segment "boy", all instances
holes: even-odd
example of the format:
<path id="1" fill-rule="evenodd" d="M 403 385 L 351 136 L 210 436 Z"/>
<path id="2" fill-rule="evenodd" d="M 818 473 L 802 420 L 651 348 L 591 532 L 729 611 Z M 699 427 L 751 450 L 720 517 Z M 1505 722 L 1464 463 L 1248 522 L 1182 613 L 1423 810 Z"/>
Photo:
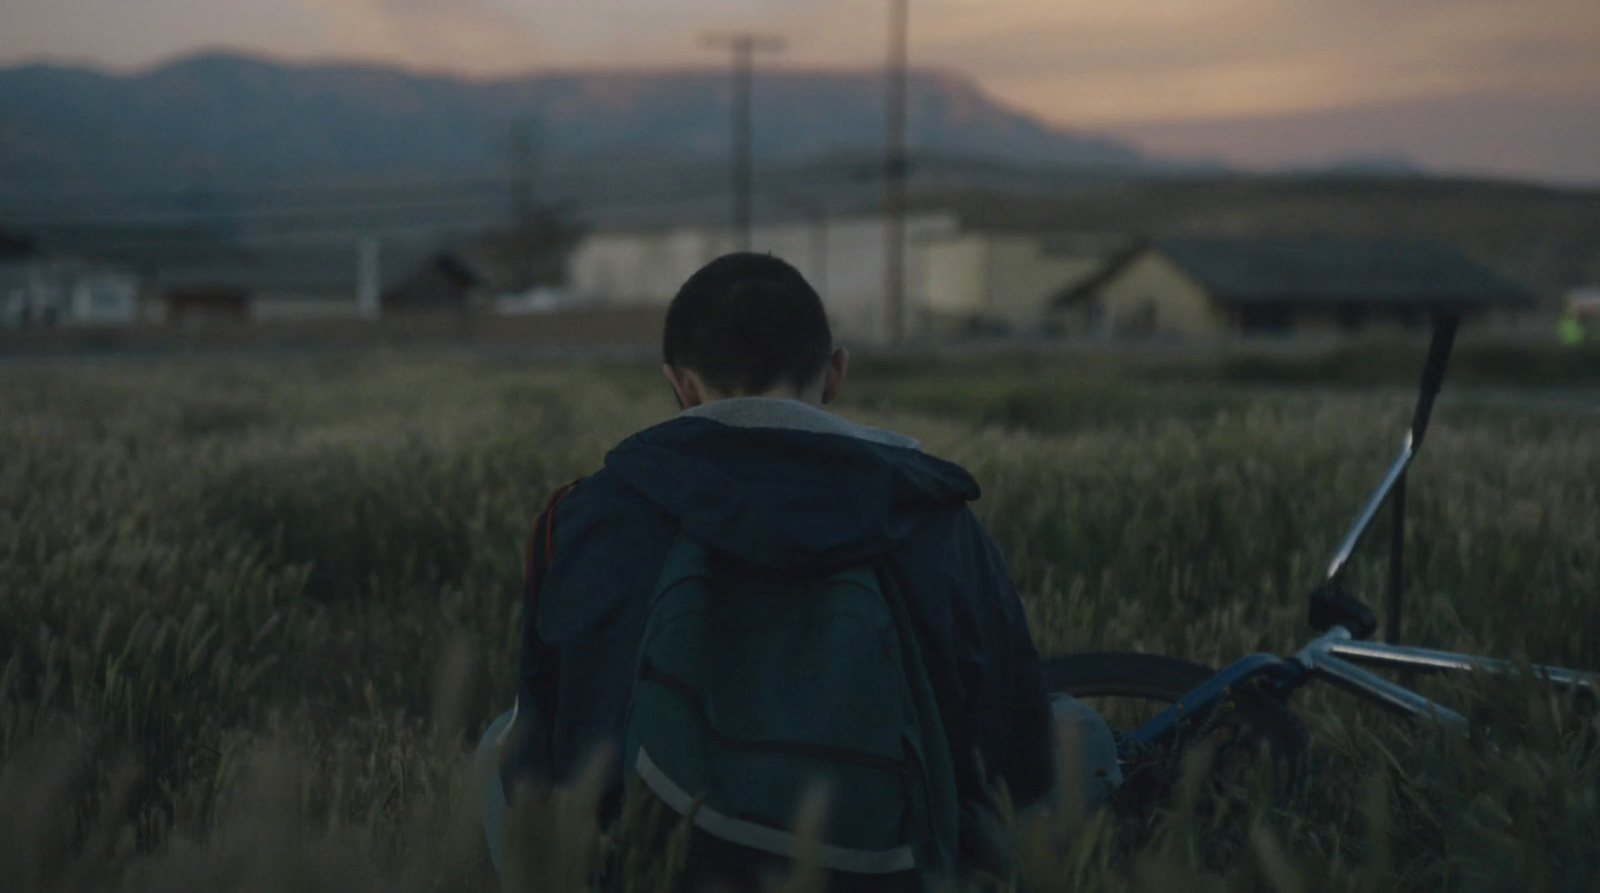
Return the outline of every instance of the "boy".
<path id="1" fill-rule="evenodd" d="M 1054 783 L 1053 711 L 1023 612 L 1000 554 L 968 507 L 980 488 L 963 468 L 928 455 L 910 437 L 853 423 L 825 410 L 845 385 L 849 353 L 834 346 L 821 299 L 793 266 L 771 256 L 740 252 L 716 259 L 687 279 L 668 310 L 663 341 L 664 371 L 683 412 L 631 437 L 607 454 L 604 468 L 555 494 L 534 536 L 516 711 L 493 726 L 484 741 L 503 739 L 502 777 L 509 792 L 519 782 L 562 784 L 598 749 L 619 753 L 649 604 L 668 553 L 681 532 L 748 567 L 800 573 L 870 564 L 888 575 L 902 598 L 949 752 L 959 810 L 958 861 L 976 861 L 989 844 L 989 792 L 1002 782 L 1019 808 L 1040 801 Z M 600 818 L 609 823 L 620 811 L 625 766 L 613 764 Z M 1110 738 L 1101 723 L 1092 730 L 1104 762 Z M 1101 770 L 1115 782 L 1115 760 Z"/>

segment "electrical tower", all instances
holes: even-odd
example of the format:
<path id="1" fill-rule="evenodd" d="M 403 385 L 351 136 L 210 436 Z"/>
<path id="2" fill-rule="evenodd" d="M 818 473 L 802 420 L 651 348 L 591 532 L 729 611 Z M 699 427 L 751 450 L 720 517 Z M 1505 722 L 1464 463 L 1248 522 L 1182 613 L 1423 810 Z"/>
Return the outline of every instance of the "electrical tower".
<path id="1" fill-rule="evenodd" d="M 733 227 L 738 241 L 738 250 L 745 251 L 751 247 L 752 201 L 752 141 L 751 94 L 754 53 L 759 52 L 778 52 L 785 47 L 782 37 L 745 32 L 726 34 L 707 34 L 702 41 L 709 47 L 732 50 L 733 97 L 732 112 Z"/>

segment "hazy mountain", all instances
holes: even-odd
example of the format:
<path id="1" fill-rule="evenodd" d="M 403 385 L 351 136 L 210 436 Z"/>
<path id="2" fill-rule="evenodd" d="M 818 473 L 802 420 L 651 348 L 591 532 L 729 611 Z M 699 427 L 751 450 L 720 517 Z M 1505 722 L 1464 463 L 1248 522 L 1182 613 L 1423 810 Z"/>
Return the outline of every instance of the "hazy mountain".
<path id="1" fill-rule="evenodd" d="M 10 193 L 111 188 L 165 189 L 350 177 L 455 176 L 507 170 L 515 121 L 537 121 L 533 136 L 548 169 L 722 164 L 729 150 L 730 79 L 725 71 L 556 73 L 492 80 L 475 80 L 355 64 L 300 65 L 216 52 L 187 58 L 132 76 L 42 63 L 0 70 L 0 190 Z M 995 101 L 968 79 L 947 73 L 915 72 L 910 81 L 910 142 L 917 151 L 1053 164 L 1135 167 L 1145 160 L 1135 149 L 1109 138 L 1054 128 Z M 765 70 L 757 75 L 754 91 L 756 151 L 766 164 L 877 152 L 883 142 L 883 85 L 880 73 Z"/>
<path id="2" fill-rule="evenodd" d="M 1573 84 L 1570 95 L 1536 96 L 1477 94 L 1429 97 L 1246 117 L 1127 124 L 1117 131 L 1153 152 L 1187 151 L 1217 154 L 1250 169 L 1280 171 L 1316 167 L 1349 168 L 1349 159 L 1383 161 L 1387 154 L 1405 166 L 1419 166 L 1431 172 L 1582 186 L 1600 186 L 1600 98 L 1592 87 Z"/>

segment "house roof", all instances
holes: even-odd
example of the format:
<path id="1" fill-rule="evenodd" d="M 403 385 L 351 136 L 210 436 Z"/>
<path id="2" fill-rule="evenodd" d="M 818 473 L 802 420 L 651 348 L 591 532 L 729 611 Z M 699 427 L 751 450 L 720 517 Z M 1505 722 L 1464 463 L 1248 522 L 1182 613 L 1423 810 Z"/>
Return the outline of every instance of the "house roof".
<path id="1" fill-rule="evenodd" d="M 1530 302 L 1530 293 L 1453 248 L 1436 243 L 1338 239 L 1189 238 L 1134 243 L 1126 250 L 1109 256 L 1097 271 L 1066 286 L 1051 299 L 1050 306 L 1062 308 L 1091 298 L 1150 251 L 1166 256 L 1219 301 L 1236 304 L 1295 302 L 1324 304 L 1357 303 L 1488 305 L 1512 305 Z"/>
<path id="2" fill-rule="evenodd" d="M 240 251 L 166 265 L 155 269 L 150 282 L 158 288 L 213 287 L 240 287 L 259 294 L 281 293 L 354 297 L 358 281 L 358 251 L 354 239 L 347 241 L 254 245 Z M 434 251 L 432 244 L 388 239 L 380 241 L 378 269 L 379 288 L 386 288 L 408 275 Z"/>
<path id="3" fill-rule="evenodd" d="M 324 238 L 269 239 L 258 236 L 247 238 L 191 226 L 127 225 L 76 225 L 17 229 L 0 226 L 0 261 L 46 256 L 70 258 L 125 268 L 137 272 L 153 288 L 237 288 L 252 292 L 353 297 L 358 281 L 358 239 L 355 235 Z M 405 277 L 437 251 L 444 237 L 428 231 L 419 236 L 393 235 L 379 239 L 379 286 L 386 288 Z"/>
<path id="4" fill-rule="evenodd" d="M 30 259 L 39 253 L 36 245 L 27 236 L 20 232 L 0 228 L 0 262 L 9 262 Z"/>
<path id="5" fill-rule="evenodd" d="M 1150 249 L 1162 253 L 1205 287 L 1217 300 L 1238 304 L 1289 301 L 1322 303 L 1519 304 L 1532 297 L 1523 289 L 1451 247 L 1435 243 L 1332 239 L 1175 239 L 1155 242 Z"/>
<path id="6" fill-rule="evenodd" d="M 1092 297 L 1105 285 L 1117 277 L 1145 252 L 1149 245 L 1146 240 L 1135 239 L 1107 256 L 1097 269 L 1084 277 L 1069 283 L 1049 299 L 1048 306 L 1055 308 L 1062 308 Z"/>

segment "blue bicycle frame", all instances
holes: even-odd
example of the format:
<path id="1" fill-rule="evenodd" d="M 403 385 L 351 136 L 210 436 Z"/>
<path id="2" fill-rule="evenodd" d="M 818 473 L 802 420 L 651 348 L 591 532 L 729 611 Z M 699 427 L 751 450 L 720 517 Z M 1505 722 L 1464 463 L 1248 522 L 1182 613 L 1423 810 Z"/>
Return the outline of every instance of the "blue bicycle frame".
<path id="1" fill-rule="evenodd" d="M 1322 634 L 1289 658 L 1264 653 L 1247 656 L 1225 668 L 1118 742 L 1122 757 L 1138 747 L 1159 744 L 1176 734 L 1186 719 L 1202 715 L 1236 687 L 1250 685 L 1281 699 L 1319 677 L 1404 715 L 1433 718 L 1466 729 L 1467 718 L 1403 686 L 1364 669 L 1360 664 L 1414 671 L 1466 671 L 1505 675 L 1516 672 L 1518 666 L 1508 661 L 1396 644 L 1399 638 L 1406 472 L 1420 449 L 1454 341 L 1460 315 L 1448 311 L 1435 313 L 1433 336 L 1423 375 L 1419 400 L 1400 450 L 1337 548 L 1323 582 L 1311 596 L 1310 620 Z M 1387 501 L 1391 505 L 1390 590 L 1386 629 L 1388 644 L 1365 641 L 1377 630 L 1377 620 L 1370 608 L 1343 592 L 1348 561 Z M 1535 665 L 1528 669 L 1535 676 L 1563 688 L 1576 687 L 1596 693 L 1594 677 L 1573 670 Z"/>

